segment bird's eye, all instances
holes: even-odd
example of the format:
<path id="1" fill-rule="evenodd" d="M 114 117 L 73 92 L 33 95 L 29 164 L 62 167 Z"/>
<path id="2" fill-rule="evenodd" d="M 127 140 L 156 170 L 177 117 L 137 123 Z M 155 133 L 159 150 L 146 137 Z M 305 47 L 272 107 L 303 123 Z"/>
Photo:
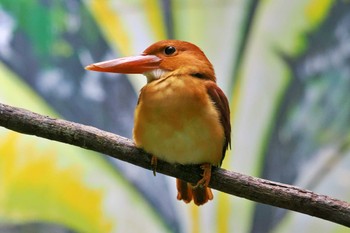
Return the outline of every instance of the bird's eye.
<path id="1" fill-rule="evenodd" d="M 164 50 L 164 52 L 166 55 L 170 55 L 174 54 L 176 50 L 175 47 L 171 46 L 167 46 Z"/>

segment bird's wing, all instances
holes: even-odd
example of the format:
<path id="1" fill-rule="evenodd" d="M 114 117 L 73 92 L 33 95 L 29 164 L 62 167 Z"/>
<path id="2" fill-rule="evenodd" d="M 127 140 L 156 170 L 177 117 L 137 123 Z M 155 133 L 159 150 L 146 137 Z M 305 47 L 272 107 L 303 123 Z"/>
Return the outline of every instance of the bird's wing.
<path id="1" fill-rule="evenodd" d="M 223 147 L 222 154 L 222 158 L 221 162 L 223 161 L 225 154 L 225 153 L 228 148 L 228 146 L 231 146 L 231 133 L 230 114 L 229 103 L 224 93 L 215 83 L 211 81 L 207 81 L 206 84 L 207 92 L 211 99 L 214 103 L 219 112 L 220 116 L 220 121 L 224 130 L 225 137 L 225 141 Z"/>

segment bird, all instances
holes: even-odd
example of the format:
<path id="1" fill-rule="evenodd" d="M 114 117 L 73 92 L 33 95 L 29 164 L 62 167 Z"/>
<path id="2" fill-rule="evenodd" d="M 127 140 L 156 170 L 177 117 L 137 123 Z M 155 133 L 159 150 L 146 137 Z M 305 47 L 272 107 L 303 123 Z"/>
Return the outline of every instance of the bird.
<path id="1" fill-rule="evenodd" d="M 151 166 L 155 175 L 158 158 L 170 163 L 187 165 L 192 164 L 199 165 L 203 172 L 199 181 L 195 184 L 189 183 L 180 179 L 176 179 L 177 199 L 189 204 L 192 200 L 198 206 L 202 205 L 213 199 L 213 193 L 208 186 L 210 182 L 212 166 L 220 167 L 227 151 L 231 144 L 231 131 L 229 103 L 223 91 L 218 87 L 213 66 L 204 53 L 199 47 L 189 42 L 178 40 L 162 40 L 151 45 L 138 56 L 124 57 L 92 64 L 85 67 L 86 70 L 128 74 L 142 74 L 147 78 L 147 82 L 140 92 L 134 115 L 133 139 L 136 146 L 151 154 Z"/>

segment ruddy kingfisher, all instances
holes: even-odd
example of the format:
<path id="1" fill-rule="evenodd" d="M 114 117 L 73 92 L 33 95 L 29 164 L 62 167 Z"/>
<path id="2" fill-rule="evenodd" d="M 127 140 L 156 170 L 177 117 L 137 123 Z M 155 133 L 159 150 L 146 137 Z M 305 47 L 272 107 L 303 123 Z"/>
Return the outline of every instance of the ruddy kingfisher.
<path id="1" fill-rule="evenodd" d="M 228 101 L 222 90 L 217 86 L 214 70 L 212 65 L 200 48 L 191 43 L 177 40 L 164 40 L 155 43 L 147 48 L 141 55 L 116 59 L 92 64 L 86 67 L 87 70 L 129 74 L 143 74 L 147 79 L 147 83 L 141 90 L 135 112 L 134 121 L 133 138 L 136 146 L 144 150 L 152 155 L 151 163 L 154 173 L 158 158 L 170 163 L 187 164 L 200 164 L 203 171 L 202 178 L 195 184 L 191 184 L 179 179 L 176 182 L 178 192 L 177 199 L 189 203 L 193 198 L 195 205 L 201 205 L 214 198 L 209 186 L 212 166 L 220 166 L 230 143 L 231 137 L 230 112 Z"/>

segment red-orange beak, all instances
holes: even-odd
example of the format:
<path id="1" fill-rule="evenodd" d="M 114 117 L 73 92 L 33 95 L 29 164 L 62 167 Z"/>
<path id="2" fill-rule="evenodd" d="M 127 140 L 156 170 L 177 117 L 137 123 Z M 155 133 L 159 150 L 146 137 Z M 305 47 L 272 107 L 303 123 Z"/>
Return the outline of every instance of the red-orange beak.
<path id="1" fill-rule="evenodd" d="M 105 72 L 119 73 L 130 74 L 142 74 L 149 71 L 159 68 L 159 63 L 160 65 L 161 59 L 154 55 L 141 55 L 139 56 L 134 56 L 115 59 L 97 63 L 92 64 L 85 67 L 85 69 L 94 71 Z"/>

